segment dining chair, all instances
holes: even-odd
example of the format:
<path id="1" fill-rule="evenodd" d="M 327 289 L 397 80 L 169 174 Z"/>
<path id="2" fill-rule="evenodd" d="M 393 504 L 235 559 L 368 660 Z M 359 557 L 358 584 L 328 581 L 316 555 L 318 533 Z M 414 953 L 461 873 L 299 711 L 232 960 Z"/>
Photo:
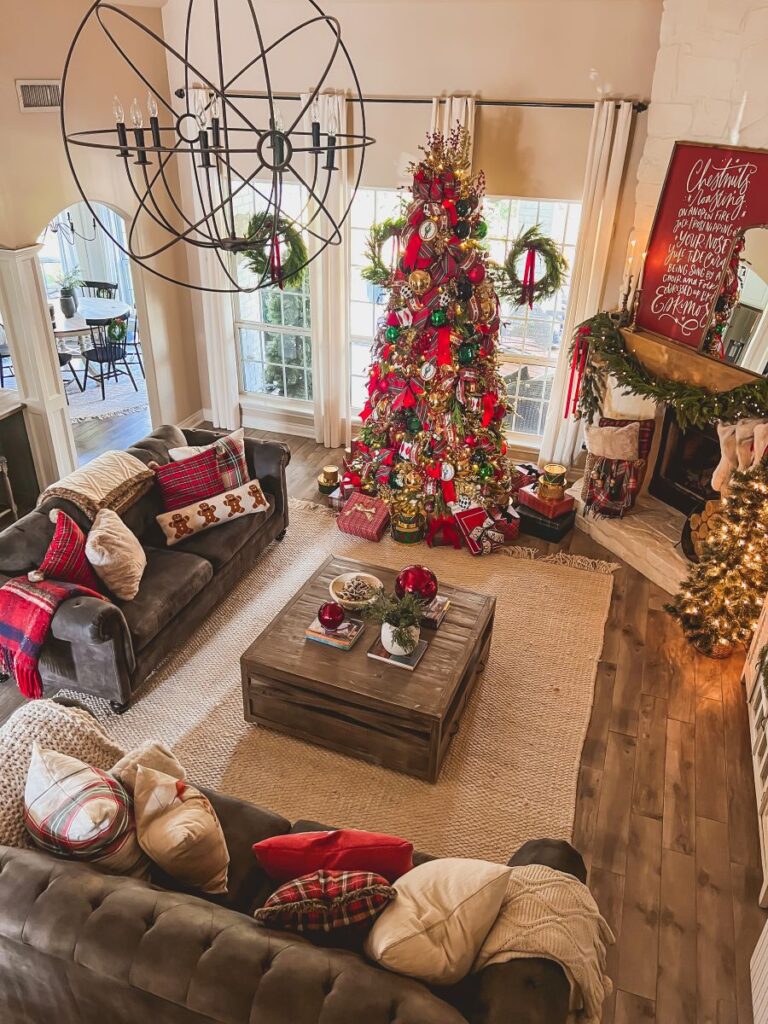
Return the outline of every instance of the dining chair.
<path id="1" fill-rule="evenodd" d="M 138 366 L 143 378 L 146 379 L 142 356 L 141 345 L 138 329 L 138 319 L 135 312 L 130 318 L 128 322 L 127 347 L 127 361 L 130 366 Z"/>
<path id="2" fill-rule="evenodd" d="M 84 296 L 95 298 L 114 299 L 117 293 L 118 288 L 118 284 L 114 283 L 100 281 L 86 280 L 81 283 L 80 290 Z"/>
<path id="3" fill-rule="evenodd" d="M 68 405 L 69 403 L 69 396 L 66 390 L 66 385 L 73 382 L 76 383 L 80 391 L 84 392 L 87 382 L 87 367 L 82 382 L 81 382 L 74 367 L 73 362 L 73 358 L 79 358 L 79 354 L 69 351 L 58 350 L 57 354 L 60 370 L 68 369 L 73 376 L 69 379 L 63 379 L 65 397 Z"/>
<path id="4" fill-rule="evenodd" d="M 91 337 L 91 347 L 86 349 L 82 354 L 85 364 L 84 379 L 86 387 L 89 379 L 89 371 L 91 362 L 98 364 L 100 372 L 91 378 L 100 384 L 102 400 L 106 397 L 105 384 L 108 379 L 112 378 L 117 382 L 120 376 L 127 375 L 137 392 L 138 387 L 127 361 L 127 332 L 121 341 L 114 341 L 109 338 L 106 326 L 92 326 L 89 328 Z"/>

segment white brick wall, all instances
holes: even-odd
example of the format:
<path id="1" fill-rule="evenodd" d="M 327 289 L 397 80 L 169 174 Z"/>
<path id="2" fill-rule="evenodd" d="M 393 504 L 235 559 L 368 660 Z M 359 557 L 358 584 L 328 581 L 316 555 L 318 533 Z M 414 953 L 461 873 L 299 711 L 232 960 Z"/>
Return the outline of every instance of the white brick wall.
<path id="1" fill-rule="evenodd" d="M 718 142 L 768 148 L 768 0 L 664 0 L 659 51 L 657 57 L 648 120 L 648 138 L 638 172 L 635 225 L 641 237 L 649 231 L 674 140 Z"/>

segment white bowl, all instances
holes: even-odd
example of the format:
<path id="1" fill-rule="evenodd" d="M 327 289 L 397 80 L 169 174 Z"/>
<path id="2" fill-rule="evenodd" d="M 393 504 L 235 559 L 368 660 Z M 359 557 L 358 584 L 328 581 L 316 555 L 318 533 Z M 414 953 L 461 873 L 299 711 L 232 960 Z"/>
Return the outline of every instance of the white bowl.
<path id="1" fill-rule="evenodd" d="M 346 584 L 352 579 L 360 578 L 374 590 L 380 590 L 383 586 L 382 581 L 375 576 L 365 572 L 348 572 L 340 575 L 333 579 L 328 587 L 332 600 L 340 604 L 348 611 L 360 610 L 370 603 L 375 599 L 375 595 L 364 601 L 352 601 L 341 598 L 341 592 Z"/>

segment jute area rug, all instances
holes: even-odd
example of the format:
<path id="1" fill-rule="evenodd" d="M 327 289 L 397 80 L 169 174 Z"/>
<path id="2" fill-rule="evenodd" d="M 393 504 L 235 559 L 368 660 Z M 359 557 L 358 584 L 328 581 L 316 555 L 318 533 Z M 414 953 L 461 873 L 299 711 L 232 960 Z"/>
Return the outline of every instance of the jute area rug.
<path id="1" fill-rule="evenodd" d="M 154 737 L 168 742 L 187 769 L 190 779 L 281 813 L 291 820 L 310 818 L 335 826 L 357 827 L 403 835 L 429 853 L 505 861 L 524 840 L 544 836 L 571 839 L 579 762 L 592 705 L 595 678 L 612 591 L 611 566 L 575 557 L 570 565 L 539 559 L 497 553 L 479 558 L 451 549 L 406 548 L 387 539 L 376 545 L 340 533 L 328 509 L 293 501 L 287 538 L 273 545 L 192 640 L 161 667 L 128 712 L 118 718 L 97 700 L 91 705 L 115 741 L 128 749 Z M 239 658 L 259 632 L 331 552 L 396 569 L 417 559 L 431 567 L 441 580 L 497 596 L 497 607 L 491 653 L 484 676 L 479 680 L 435 786 L 243 722 Z"/>

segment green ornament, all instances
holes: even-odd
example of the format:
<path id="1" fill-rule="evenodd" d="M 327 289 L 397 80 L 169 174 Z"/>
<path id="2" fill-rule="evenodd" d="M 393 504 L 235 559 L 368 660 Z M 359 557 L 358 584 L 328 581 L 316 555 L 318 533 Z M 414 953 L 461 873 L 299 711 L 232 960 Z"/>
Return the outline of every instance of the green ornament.
<path id="1" fill-rule="evenodd" d="M 476 345 L 468 343 L 462 343 L 458 349 L 458 360 L 461 366 L 465 366 L 470 365 L 474 360 L 477 354 Z"/>
<path id="2" fill-rule="evenodd" d="M 422 426 L 420 418 L 414 414 L 410 414 L 406 420 L 406 427 L 409 432 L 414 434 L 419 432 L 421 430 Z"/>
<path id="3" fill-rule="evenodd" d="M 385 335 L 386 339 L 390 342 L 396 342 L 400 335 L 400 331 L 397 326 L 391 325 L 386 328 Z"/>
<path id="4" fill-rule="evenodd" d="M 488 225 L 484 220 L 478 220 L 474 226 L 472 233 L 475 238 L 481 239 L 485 238 L 488 232 Z"/>
<path id="5" fill-rule="evenodd" d="M 445 325 L 448 319 L 447 314 L 444 309 L 435 309 L 430 316 L 430 321 L 433 326 L 438 327 Z"/>
<path id="6" fill-rule="evenodd" d="M 466 218 L 471 211 L 471 204 L 468 199 L 461 198 L 456 201 L 456 213 L 461 218 Z"/>
<path id="7" fill-rule="evenodd" d="M 488 479 L 493 476 L 494 470 L 491 465 L 486 463 L 480 466 L 479 475 L 481 479 Z"/>

